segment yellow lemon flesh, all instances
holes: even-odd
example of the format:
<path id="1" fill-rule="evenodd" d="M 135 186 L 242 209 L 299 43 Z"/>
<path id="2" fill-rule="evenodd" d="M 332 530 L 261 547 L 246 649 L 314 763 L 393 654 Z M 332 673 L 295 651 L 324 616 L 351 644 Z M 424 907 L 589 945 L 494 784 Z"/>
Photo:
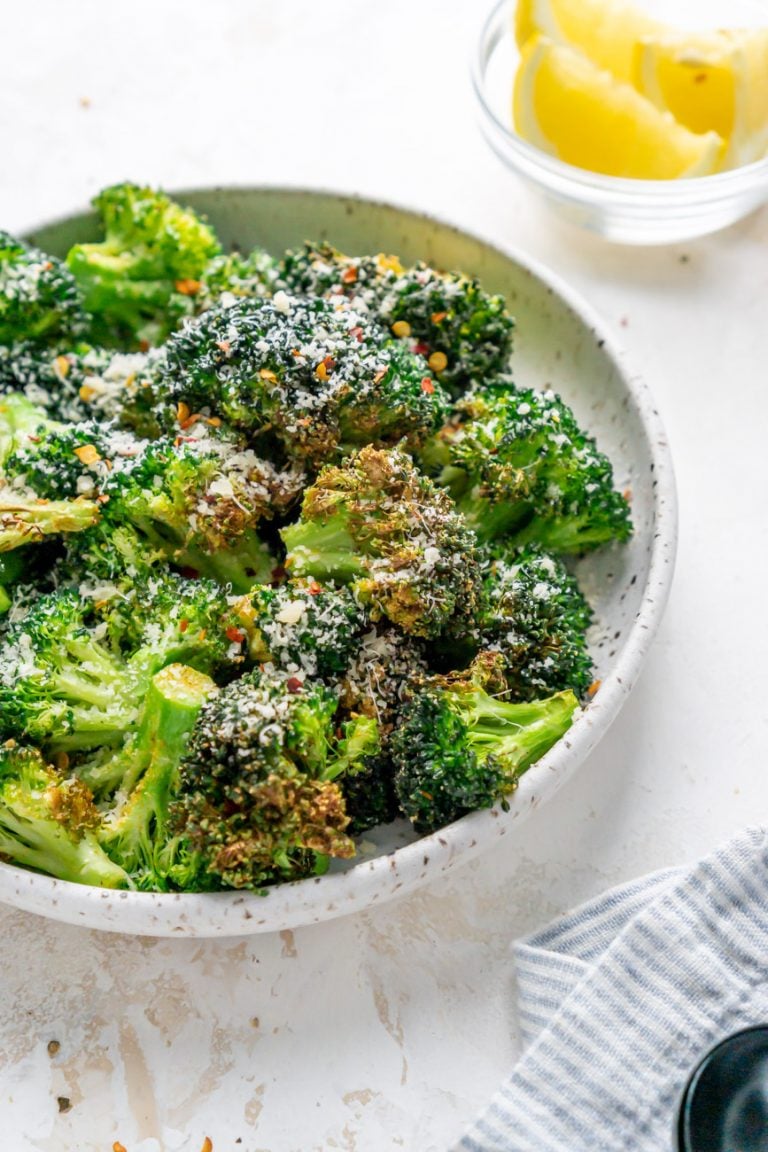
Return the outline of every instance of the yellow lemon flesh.
<path id="1" fill-rule="evenodd" d="M 522 49 L 530 38 L 537 34 L 579 50 L 598 67 L 607 70 L 618 80 L 633 84 L 635 73 L 635 51 L 639 40 L 664 34 L 664 26 L 639 11 L 632 5 L 621 0 L 518 0 L 515 12 L 515 34 L 518 46 Z"/>
<path id="2" fill-rule="evenodd" d="M 515 36 L 521 49 L 537 33 L 583 53 L 594 65 L 607 71 L 617 80 L 628 84 L 695 134 L 715 132 L 727 142 L 720 159 L 721 168 L 732 168 L 759 159 L 768 152 L 768 27 L 706 33 L 687 32 L 655 20 L 626 0 L 518 0 L 515 16 Z"/>
<path id="3" fill-rule="evenodd" d="M 729 142 L 722 166 L 733 167 L 759 159 L 768 150 L 768 28 L 714 33 L 708 36 L 687 36 L 680 33 L 649 37 L 638 43 L 635 56 L 635 86 L 658 107 L 669 110 L 679 122 L 695 132 L 716 131 Z"/>
<path id="4" fill-rule="evenodd" d="M 723 149 L 723 141 L 716 133 L 694 134 L 679 124 L 669 113 L 661 111 L 629 85 L 620 83 L 580 53 L 540 35 L 529 38 L 523 50 L 514 86 L 513 115 L 516 130 L 525 140 L 565 162 L 595 172 L 628 178 L 665 179 L 706 175 L 716 171 Z"/>

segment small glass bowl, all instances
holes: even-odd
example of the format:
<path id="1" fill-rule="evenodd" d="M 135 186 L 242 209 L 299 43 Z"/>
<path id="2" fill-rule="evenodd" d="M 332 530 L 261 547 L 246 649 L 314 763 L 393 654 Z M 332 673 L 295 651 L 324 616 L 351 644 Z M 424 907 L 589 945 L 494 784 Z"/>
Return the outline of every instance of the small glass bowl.
<path id="1" fill-rule="evenodd" d="M 518 136 L 511 127 L 511 98 L 514 75 L 519 59 L 513 33 L 514 0 L 499 0 L 484 23 L 472 64 L 472 78 L 480 112 L 480 124 L 486 140 L 505 165 L 539 191 L 551 207 L 571 221 L 610 240 L 630 244 L 663 244 L 686 240 L 722 229 L 768 202 L 768 158 L 716 175 L 674 180 L 641 180 L 606 176 L 578 168 L 547 155 Z"/>

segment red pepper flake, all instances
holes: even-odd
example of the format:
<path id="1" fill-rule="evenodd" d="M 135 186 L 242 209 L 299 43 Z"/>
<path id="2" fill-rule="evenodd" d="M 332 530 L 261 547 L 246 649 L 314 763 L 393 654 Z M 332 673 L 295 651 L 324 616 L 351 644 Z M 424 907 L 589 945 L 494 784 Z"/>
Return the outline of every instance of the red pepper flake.
<path id="1" fill-rule="evenodd" d="M 375 374 L 373 378 L 373 383 L 378 384 L 385 376 L 387 371 L 386 369 L 382 369 Z"/>
<path id="2" fill-rule="evenodd" d="M 323 363 L 328 371 L 331 371 L 335 367 L 336 363 L 335 359 L 330 355 L 328 355 L 324 358 Z"/>
<path id="3" fill-rule="evenodd" d="M 302 691 L 303 687 L 303 683 L 299 678 L 291 676 L 286 681 L 286 689 L 292 694 L 296 694 Z"/>
<path id="4" fill-rule="evenodd" d="M 364 337 L 363 329 L 359 325 L 350 329 L 349 334 L 351 336 L 358 340 L 358 342 L 362 342 Z"/>
<path id="5" fill-rule="evenodd" d="M 356 282 L 358 277 L 357 269 L 353 266 L 350 266 L 343 271 L 340 278 L 343 284 L 350 284 Z"/>
<path id="6" fill-rule="evenodd" d="M 216 341 L 216 346 L 226 355 L 230 352 L 231 348 L 231 342 L 226 340 Z"/>
<path id="7" fill-rule="evenodd" d="M 622 495 L 627 502 L 631 502 L 632 498 L 632 491 L 629 487 L 623 491 Z"/>
<path id="8" fill-rule="evenodd" d="M 180 294 L 188 296 L 194 296 L 200 291 L 201 281 L 194 279 L 180 279 L 175 282 L 175 288 Z"/>
<path id="9" fill-rule="evenodd" d="M 429 394 L 433 394 L 435 390 L 435 386 L 433 381 L 428 377 L 424 377 L 421 382 L 421 390 L 425 393 Z"/>
<path id="10" fill-rule="evenodd" d="M 429 351 L 429 346 L 422 342 L 417 342 L 413 348 L 414 352 L 420 355 L 426 356 Z"/>
<path id="11" fill-rule="evenodd" d="M 446 318 L 448 314 L 446 311 L 439 311 L 431 314 L 431 322 L 436 325 Z"/>
<path id="12" fill-rule="evenodd" d="M 198 579 L 200 575 L 199 571 L 190 566 L 184 566 L 179 569 L 181 575 L 189 579 Z"/>
<path id="13" fill-rule="evenodd" d="M 591 684 L 587 690 L 587 695 L 590 699 L 594 697 L 600 689 L 601 685 L 601 680 L 597 679 Z"/>
<path id="14" fill-rule="evenodd" d="M 213 1152 L 213 1146 L 212 1142 L 209 1137 L 206 1136 L 202 1145 L 201 1152 Z"/>
<path id="15" fill-rule="evenodd" d="M 180 621 L 179 625 L 179 629 L 181 633 L 186 632 L 189 626 L 189 620 L 185 618 Z"/>
<path id="16" fill-rule="evenodd" d="M 115 1141 L 112 1146 L 112 1152 L 127 1152 L 127 1150 L 123 1144 L 118 1141 Z"/>
<path id="17" fill-rule="evenodd" d="M 139 349 L 143 354 L 149 351 L 151 344 L 145 339 L 139 340 Z"/>
<path id="18" fill-rule="evenodd" d="M 270 575 L 273 582 L 277 583 L 285 579 L 288 574 L 287 570 L 283 565 L 278 565 L 272 569 Z"/>
<path id="19" fill-rule="evenodd" d="M 308 589 L 309 595 L 316 596 L 323 590 L 320 584 L 314 581 L 309 585 Z"/>
<path id="20" fill-rule="evenodd" d="M 245 635 L 241 630 L 234 626 L 229 626 L 226 630 L 226 637 L 233 643 L 241 643 L 245 639 Z"/>

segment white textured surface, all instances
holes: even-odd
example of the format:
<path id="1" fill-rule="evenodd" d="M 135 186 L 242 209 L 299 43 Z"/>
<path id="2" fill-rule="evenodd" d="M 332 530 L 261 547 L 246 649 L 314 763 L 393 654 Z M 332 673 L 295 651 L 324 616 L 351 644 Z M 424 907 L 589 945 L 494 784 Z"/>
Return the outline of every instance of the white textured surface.
<path id="1" fill-rule="evenodd" d="M 515 1052 L 509 1012 L 508 940 L 612 883 L 707 851 L 736 828 L 765 815 L 767 718 L 763 697 L 768 621 L 765 612 L 764 469 L 768 348 L 768 212 L 719 235 L 674 249 L 615 249 L 552 221 L 486 150 L 475 129 L 465 63 L 480 11 L 471 0 L 365 3 L 361 0 L 270 0 L 210 3 L 29 0 L 3 9 L 4 63 L 0 81 L 0 223 L 15 231 L 81 206 L 101 184 L 128 176 L 173 186 L 258 180 L 343 187 L 429 209 L 545 261 L 587 297 L 619 335 L 659 401 L 675 454 L 682 530 L 676 580 L 665 622 L 640 683 L 614 728 L 578 774 L 539 815 L 480 859 L 397 904 L 309 929 L 235 942 L 152 942 L 81 931 L 0 909 L 0 1112 L 6 1144 L 16 1152 L 107 1152 L 117 1138 L 132 1152 L 198 1151 L 207 1133 L 216 1152 L 376 1152 L 390 1148 L 421 1152 L 445 1148 L 495 1088 Z M 56 1096 L 69 1096 L 72 1110 L 59 1116 Z M 46 1043 L 60 1040 L 60 1055 L 49 1059 Z"/>

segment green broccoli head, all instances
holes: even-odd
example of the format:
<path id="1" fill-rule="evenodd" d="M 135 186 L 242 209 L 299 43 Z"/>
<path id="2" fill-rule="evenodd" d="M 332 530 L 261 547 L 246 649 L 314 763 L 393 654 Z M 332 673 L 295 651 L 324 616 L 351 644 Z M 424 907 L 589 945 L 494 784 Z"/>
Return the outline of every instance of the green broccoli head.
<path id="1" fill-rule="evenodd" d="M 304 677 L 334 678 L 345 671 L 356 653 L 366 619 L 364 612 L 348 588 L 319 584 L 315 579 L 290 581 L 277 587 L 259 585 L 238 603 L 238 611 L 241 624 L 248 636 L 248 644 L 251 657 L 260 664 L 271 663 L 289 675 Z"/>
<path id="2" fill-rule="evenodd" d="M 614 488 L 612 466 L 591 437 L 581 429 L 571 409 L 554 393 L 500 386 L 470 393 L 457 407 L 464 419 L 443 431 L 441 444 L 450 461 L 439 476 L 482 541 L 505 537 L 511 545 L 535 544 L 553 553 L 576 554 L 613 540 L 625 541 L 631 533 L 628 500 Z"/>
<path id="3" fill-rule="evenodd" d="M 107 856 L 99 844 L 96 831 L 101 820 L 91 792 L 83 782 L 47 764 L 38 748 L 20 745 L 12 740 L 0 747 L 0 856 L 16 864 L 42 872 L 62 880 L 110 888 L 128 887 L 130 883 L 126 871 Z"/>
<path id="4" fill-rule="evenodd" d="M 513 700 L 530 700 L 548 696 L 555 692 L 570 688 L 579 698 L 584 696 L 593 679 L 593 667 L 585 636 L 592 619 L 592 612 L 575 579 L 560 560 L 534 546 L 516 551 L 498 551 L 488 559 L 485 569 L 479 617 L 480 642 L 483 648 L 500 653 L 503 658 L 506 686 Z"/>
<path id="5" fill-rule="evenodd" d="M 268 436 L 289 456 L 316 468 L 362 442 L 393 444 L 404 438 L 415 446 L 439 427 L 446 414 L 447 397 L 426 371 L 423 362 L 348 308 L 337 309 L 323 299 L 300 299 L 280 291 L 269 299 L 241 300 L 225 308 L 213 308 L 174 336 L 167 346 L 167 384 L 169 393 L 192 411 L 210 410 L 254 436 Z"/>
<path id="6" fill-rule="evenodd" d="M 518 777 L 567 731 L 579 706 L 575 696 L 568 690 L 542 700 L 512 704 L 492 696 L 468 678 L 463 682 L 428 681 L 404 707 L 401 721 L 391 737 L 392 756 L 396 769 L 394 784 L 401 809 L 419 831 L 431 832 L 474 810 L 502 803 L 516 785 Z"/>
<path id="7" fill-rule="evenodd" d="M 278 282 L 289 291 L 323 297 L 336 304 L 343 299 L 354 309 L 390 329 L 419 359 L 454 396 L 464 391 L 471 384 L 503 370 L 509 360 L 514 324 L 502 298 L 485 293 L 477 281 L 458 273 L 442 273 L 422 263 L 406 269 L 396 257 L 383 255 L 355 257 L 345 255 L 327 244 L 307 244 L 302 249 L 288 252 L 279 265 Z"/>
<path id="8" fill-rule="evenodd" d="M 280 532 L 287 551 L 286 565 L 291 574 L 350 585 L 358 601 L 368 607 L 374 620 L 386 618 L 409 634 L 426 637 L 438 634 L 462 604 L 475 597 L 478 573 L 473 536 L 445 493 L 420 474 L 404 451 L 365 448 L 341 465 L 324 468 L 313 485 L 305 491 L 301 519 Z"/>
<path id="9" fill-rule="evenodd" d="M 101 191 L 92 203 L 102 219 L 105 235 L 101 242 L 76 244 L 67 255 L 67 265 L 84 294 L 85 307 L 95 318 L 94 331 L 104 344 L 160 344 L 194 309 L 194 298 L 199 291 L 201 278 L 210 260 L 219 254 L 221 248 L 210 226 L 189 208 L 184 208 L 160 191 L 124 182 Z"/>
<path id="10" fill-rule="evenodd" d="M 0 644 L 0 739 L 27 738 L 53 751 L 69 751 L 119 743 L 135 720 L 144 685 L 141 677 L 115 649 L 106 633 L 106 626 L 94 622 L 90 606 L 74 589 L 62 589 L 37 597 L 24 618 L 9 626 Z"/>
<path id="11" fill-rule="evenodd" d="M 143 445 L 141 451 L 130 460 L 117 461 L 101 487 L 101 499 L 105 501 L 99 526 L 77 543 L 71 561 L 100 575 L 109 575 L 124 566 L 140 573 L 160 560 L 231 585 L 235 592 L 245 592 L 257 582 L 269 580 L 276 562 L 258 531 L 265 522 L 289 509 L 301 492 L 303 476 L 295 470 L 280 470 L 237 442 L 208 435 L 204 430 L 202 435 L 160 439 Z"/>
<path id="12" fill-rule="evenodd" d="M 81 293 L 71 272 L 60 261 L 14 239 L 0 230 L 0 345 L 14 345 L 27 342 L 35 346 L 75 338 L 85 331 L 87 324 Z"/>
<path id="13" fill-rule="evenodd" d="M 171 805 L 171 826 L 200 860 L 203 868 L 229 887 L 258 889 L 272 882 L 301 878 L 323 867 L 328 856 L 347 858 L 354 854 L 354 844 L 345 831 L 348 820 L 339 786 L 323 775 L 328 767 L 336 703 L 332 693 L 315 681 L 298 686 L 291 680 L 249 674 L 225 687 L 204 705 L 180 766 L 180 787 Z"/>

